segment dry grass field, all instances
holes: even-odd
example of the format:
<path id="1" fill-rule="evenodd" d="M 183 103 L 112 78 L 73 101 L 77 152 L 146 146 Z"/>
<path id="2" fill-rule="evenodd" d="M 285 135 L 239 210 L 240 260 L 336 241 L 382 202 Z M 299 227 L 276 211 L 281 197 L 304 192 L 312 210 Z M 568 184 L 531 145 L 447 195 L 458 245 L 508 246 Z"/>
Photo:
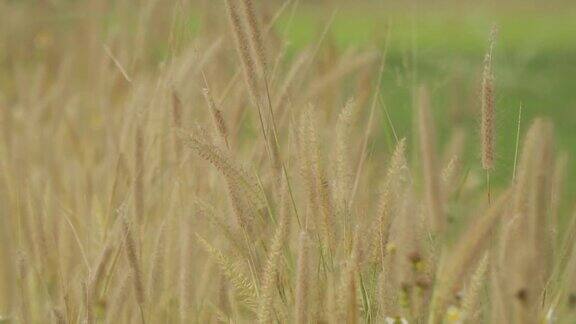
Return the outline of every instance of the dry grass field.
<path id="1" fill-rule="evenodd" d="M 417 34 L 414 21 L 399 14 L 389 21 L 368 23 L 382 7 L 325 1 L 186 0 L 95 0 L 9 1 L 0 2 L 0 323 L 506 323 L 576 323 L 576 225 L 570 188 L 573 113 L 559 106 L 539 117 L 533 107 L 544 103 L 574 105 L 571 83 L 547 87 L 529 84 L 544 76 L 554 85 L 555 70 L 524 70 L 525 80 L 515 77 L 509 44 L 518 44 L 523 27 L 509 22 L 479 25 L 476 41 L 436 20 Z M 571 44 L 555 45 L 571 28 L 548 19 L 551 37 L 533 38 L 543 51 L 553 51 L 563 68 L 558 79 L 568 81 L 574 66 L 559 59 L 572 50 Z M 467 59 L 440 60 L 434 43 L 448 52 L 468 53 Z M 522 55 L 526 68 L 543 52 L 536 50 Z M 527 95 L 523 100 L 508 100 L 510 93 Z M 509 55 L 503 64 L 499 53 Z"/>

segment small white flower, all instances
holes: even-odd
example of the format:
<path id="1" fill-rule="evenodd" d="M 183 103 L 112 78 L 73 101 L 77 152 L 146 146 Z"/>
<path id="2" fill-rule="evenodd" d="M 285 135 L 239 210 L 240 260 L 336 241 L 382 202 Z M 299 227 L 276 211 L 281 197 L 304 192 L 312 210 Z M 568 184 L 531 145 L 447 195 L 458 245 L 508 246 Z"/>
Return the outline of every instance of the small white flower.
<path id="1" fill-rule="evenodd" d="M 552 324 L 556 322 L 556 318 L 554 313 L 555 311 L 553 307 L 551 307 L 546 314 L 545 323 L 548 324 Z"/>
<path id="2" fill-rule="evenodd" d="M 405 319 L 401 317 L 385 317 L 385 323 L 388 324 L 409 324 L 409 322 Z"/>

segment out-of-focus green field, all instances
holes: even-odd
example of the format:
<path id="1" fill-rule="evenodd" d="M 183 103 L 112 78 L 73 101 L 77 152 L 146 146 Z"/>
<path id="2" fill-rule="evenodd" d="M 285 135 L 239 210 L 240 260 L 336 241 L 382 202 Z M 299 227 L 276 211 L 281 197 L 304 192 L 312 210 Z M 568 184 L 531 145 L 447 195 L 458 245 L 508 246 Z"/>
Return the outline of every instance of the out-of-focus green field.
<path id="1" fill-rule="evenodd" d="M 326 41 L 331 42 L 340 50 L 355 46 L 384 48 L 386 35 L 389 35 L 387 65 L 382 88 L 383 99 L 399 136 L 412 137 L 412 124 L 410 98 L 414 84 L 427 83 L 432 90 L 436 120 L 441 143 L 445 143 L 450 135 L 446 132 L 456 126 L 478 129 L 480 76 L 483 59 L 488 46 L 488 37 L 492 23 L 497 24 L 499 31 L 495 53 L 497 128 L 498 145 L 497 150 L 496 179 L 507 180 L 513 169 L 519 107 L 523 105 L 521 127 L 526 130 L 530 120 L 537 116 L 549 118 L 554 122 L 559 147 L 573 156 L 576 152 L 576 12 L 568 7 L 545 11 L 533 10 L 520 12 L 513 7 L 496 14 L 490 11 L 461 10 L 431 11 L 424 8 L 409 10 L 387 10 L 376 7 L 342 8 L 329 11 L 311 6 L 303 6 L 294 14 L 294 18 L 280 21 L 295 49 L 316 40 L 333 14 L 333 20 Z M 468 138 L 470 163 L 478 163 L 477 138 Z M 384 129 L 389 123 L 384 119 L 380 121 Z M 570 185 L 570 194 L 575 192 L 576 186 Z M 385 138 L 387 129 L 382 134 Z"/>

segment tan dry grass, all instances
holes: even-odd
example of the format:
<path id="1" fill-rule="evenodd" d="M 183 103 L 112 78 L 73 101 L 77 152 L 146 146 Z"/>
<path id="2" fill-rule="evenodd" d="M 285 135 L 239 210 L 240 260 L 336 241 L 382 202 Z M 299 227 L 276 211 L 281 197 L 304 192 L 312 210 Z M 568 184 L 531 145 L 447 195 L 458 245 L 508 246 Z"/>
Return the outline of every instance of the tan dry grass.
<path id="1" fill-rule="evenodd" d="M 101 19 L 74 19 L 62 37 L 55 37 L 56 27 L 34 23 L 34 19 L 47 12 L 46 4 L 1 4 L 0 21 L 12 14 L 30 13 L 16 44 L 3 28 L 0 37 L 12 49 L 4 57 L 14 68 L 1 70 L 10 77 L 0 97 L 2 125 L 0 152 L 0 257 L 6 261 L 0 269 L 0 316 L 22 323 L 121 323 L 318 322 L 423 323 L 496 322 L 507 323 L 574 322 L 576 301 L 574 216 L 563 232 L 562 183 L 570 166 L 565 155 L 557 155 L 551 122 L 536 118 L 524 138 L 512 183 L 488 189 L 495 198 L 489 207 L 481 188 L 468 180 L 494 168 L 494 109 L 492 49 L 486 57 L 482 87 L 481 158 L 466 171 L 462 164 L 466 131 L 457 128 L 441 159 L 436 142 L 432 95 L 423 88 L 415 93 L 419 126 L 418 134 L 397 134 L 387 107 L 383 108 L 380 89 L 386 54 L 373 49 L 336 50 L 329 36 L 329 21 L 316 42 L 291 56 L 274 22 L 297 6 L 297 1 L 280 7 L 248 0 L 207 1 L 200 33 L 192 38 L 185 30 L 185 13 L 194 5 L 179 1 L 151 1 L 141 8 L 128 1 L 108 2 L 90 1 L 58 4 L 82 12 L 110 13 L 121 18 L 113 29 Z M 384 150 L 378 141 L 381 127 L 392 127 L 396 149 Z M 171 52 L 159 62 L 153 51 L 163 44 Z M 49 37 L 51 44 L 38 49 L 34 38 Z M 39 54 L 31 62 L 22 54 L 31 52 Z M 410 150 L 419 152 L 417 160 L 407 158 Z M 418 136 L 419 148 L 406 145 Z"/>

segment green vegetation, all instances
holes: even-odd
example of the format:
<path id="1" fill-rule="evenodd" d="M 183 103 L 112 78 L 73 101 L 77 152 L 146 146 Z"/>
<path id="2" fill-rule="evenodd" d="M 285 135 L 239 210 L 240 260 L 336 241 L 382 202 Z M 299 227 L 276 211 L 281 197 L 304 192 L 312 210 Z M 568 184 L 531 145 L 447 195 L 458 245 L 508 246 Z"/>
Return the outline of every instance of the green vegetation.
<path id="1" fill-rule="evenodd" d="M 483 54 L 488 46 L 487 37 L 491 24 L 496 23 L 500 29 L 495 52 L 497 135 L 497 173 L 501 177 L 512 172 L 519 107 L 523 105 L 522 120 L 527 121 L 539 116 L 550 118 L 555 124 L 559 147 L 572 155 L 576 155 L 576 44 L 573 40 L 576 29 L 576 12 L 568 8 L 548 13 L 507 11 L 497 14 L 445 11 L 419 12 L 378 10 L 364 8 L 359 10 L 336 10 L 329 37 L 341 51 L 350 47 L 384 47 L 387 28 L 390 28 L 387 69 L 382 88 L 382 96 L 400 136 L 408 136 L 413 131 L 411 97 L 413 85 L 423 82 L 429 84 L 433 92 L 435 116 L 438 123 L 441 143 L 445 143 L 453 126 L 479 130 L 479 83 Z M 317 37 L 330 17 L 331 12 L 313 7 L 299 10 L 287 29 L 287 19 L 281 22 L 294 49 L 301 48 Z M 470 144 L 469 159 L 478 159 L 477 152 Z M 570 185 L 570 193 L 576 193 L 576 183 Z M 388 120 L 381 120 L 382 125 L 386 125 Z"/>

